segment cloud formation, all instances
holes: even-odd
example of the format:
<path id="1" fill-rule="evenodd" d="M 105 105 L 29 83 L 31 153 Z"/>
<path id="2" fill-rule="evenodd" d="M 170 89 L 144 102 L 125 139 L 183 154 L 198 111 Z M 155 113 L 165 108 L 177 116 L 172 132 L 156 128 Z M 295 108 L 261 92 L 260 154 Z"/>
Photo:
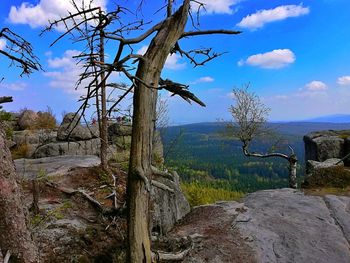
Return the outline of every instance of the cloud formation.
<path id="1" fill-rule="evenodd" d="M 204 3 L 205 11 L 203 11 L 203 14 L 232 14 L 235 12 L 234 11 L 232 7 L 242 0 L 214 0 L 216 1 L 210 0 L 202 0 L 198 2 Z M 191 6 L 194 12 L 195 11 L 196 12 L 198 10 L 199 4 L 195 2 L 193 2 Z"/>
<path id="2" fill-rule="evenodd" d="M 62 57 L 50 58 L 47 60 L 49 68 L 53 69 L 52 71 L 48 71 L 43 73 L 46 77 L 50 78 L 49 84 L 51 87 L 58 88 L 62 89 L 65 93 L 79 95 L 85 94 L 85 90 L 81 88 L 82 89 L 75 89 L 76 83 L 82 70 L 81 66 L 76 64 L 76 60 L 72 57 L 80 54 L 80 51 L 74 50 L 66 50 Z"/>
<path id="3" fill-rule="evenodd" d="M 180 70 L 185 68 L 186 67 L 186 63 L 185 62 L 181 62 L 182 57 L 179 55 L 175 53 L 168 56 L 164 66 L 165 69 L 176 70 Z M 142 46 L 137 52 L 137 54 L 142 55 L 144 55 L 148 48 L 148 46 Z"/>
<path id="4" fill-rule="evenodd" d="M 342 86 L 350 86 L 350 76 L 341 76 L 343 77 L 339 77 L 337 81 L 338 84 Z"/>
<path id="5" fill-rule="evenodd" d="M 325 91 L 327 89 L 327 85 L 324 82 L 320 81 L 313 81 L 309 83 L 305 86 L 308 91 Z"/>
<path id="6" fill-rule="evenodd" d="M 285 67 L 290 64 L 294 63 L 296 59 L 294 54 L 291 50 L 287 49 L 278 49 L 270 52 L 262 53 L 250 56 L 245 60 L 240 60 L 237 65 L 242 66 L 246 64 L 246 65 L 255 66 L 267 69 L 277 69 Z"/>
<path id="7" fill-rule="evenodd" d="M 18 82 L 8 83 L 0 83 L 0 88 L 5 88 L 9 90 L 16 91 L 21 91 L 27 88 L 27 83 L 19 81 Z"/>
<path id="8" fill-rule="evenodd" d="M 67 12 L 77 12 L 71 3 L 71 0 L 41 0 L 38 4 L 34 5 L 27 2 L 23 2 L 20 6 L 11 6 L 10 12 L 8 17 L 10 22 L 16 24 L 28 24 L 30 27 L 35 28 L 44 26 L 48 25 L 48 20 L 52 21 L 61 17 L 70 14 Z M 106 11 L 106 0 L 94 0 L 91 6 L 96 7 L 101 6 Z M 56 29 L 63 30 L 63 24 Z M 90 1 L 85 1 L 85 6 L 87 6 Z M 81 1 L 76 2 L 81 4 Z"/>
<path id="9" fill-rule="evenodd" d="M 273 9 L 268 9 L 260 10 L 253 14 L 247 16 L 242 19 L 238 24 L 239 27 L 251 29 L 257 29 L 263 27 L 265 24 L 286 19 L 292 17 L 296 17 L 308 14 L 310 11 L 309 7 L 305 7 L 301 4 L 299 5 L 287 5 L 279 6 Z"/>
<path id="10" fill-rule="evenodd" d="M 0 50 L 4 50 L 6 46 L 6 40 L 4 39 L 0 39 Z"/>

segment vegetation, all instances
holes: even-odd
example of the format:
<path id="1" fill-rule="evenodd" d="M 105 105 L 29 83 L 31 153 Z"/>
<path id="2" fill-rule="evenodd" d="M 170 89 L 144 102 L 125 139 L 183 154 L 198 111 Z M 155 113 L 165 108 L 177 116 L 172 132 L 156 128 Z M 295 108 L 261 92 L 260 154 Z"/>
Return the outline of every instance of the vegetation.
<path id="1" fill-rule="evenodd" d="M 331 166 L 333 167 L 324 168 L 315 170 L 310 177 L 308 177 L 306 181 L 302 186 L 304 188 L 319 188 L 323 187 L 330 188 L 334 187 L 335 188 L 345 188 L 349 186 L 350 186 L 350 172 L 349 168 L 341 166 Z"/>
<path id="2" fill-rule="evenodd" d="M 50 107 L 48 107 L 46 111 L 40 111 L 36 114 L 38 115 L 34 122 L 32 127 L 30 127 L 30 129 L 37 130 L 42 129 L 46 129 L 50 130 L 51 129 L 55 129 L 57 125 L 57 122 L 55 117 Z"/>
<path id="3" fill-rule="evenodd" d="M 287 161 L 280 158 L 273 158 L 266 160 L 258 158 L 247 158 L 242 154 L 240 140 L 231 136 L 223 136 L 226 125 L 222 123 L 206 123 L 175 127 L 170 127 L 163 139 L 165 152 L 169 152 L 165 161 L 167 166 L 177 170 L 183 182 L 186 183 L 198 182 L 203 186 L 212 188 L 244 193 L 253 192 L 258 190 L 288 187 L 288 172 L 286 168 Z M 260 151 L 275 147 L 277 150 L 281 148 L 287 148 L 287 145 L 292 145 L 301 160 L 297 168 L 299 175 L 303 175 L 304 146 L 301 135 L 292 135 L 284 133 L 278 136 L 279 145 L 275 146 L 276 136 L 271 135 L 256 140 L 251 146 L 254 151 Z M 172 144 L 173 139 L 178 136 L 180 130 L 183 134 L 176 144 Z"/>
<path id="4" fill-rule="evenodd" d="M 182 183 L 181 186 L 182 189 L 191 206 L 196 206 L 206 204 L 211 204 L 217 201 L 230 200 L 237 200 L 241 198 L 245 193 L 221 189 L 223 188 L 214 188 L 211 186 L 205 186 L 205 183 L 196 182 L 186 183 Z"/>

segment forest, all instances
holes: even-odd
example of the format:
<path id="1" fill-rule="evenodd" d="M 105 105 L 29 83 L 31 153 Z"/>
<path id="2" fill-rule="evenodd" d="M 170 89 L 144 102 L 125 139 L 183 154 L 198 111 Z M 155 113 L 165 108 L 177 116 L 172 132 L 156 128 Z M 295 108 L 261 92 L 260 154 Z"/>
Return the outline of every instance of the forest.
<path id="1" fill-rule="evenodd" d="M 234 199 L 236 197 L 246 193 L 254 192 L 258 190 L 288 187 L 288 174 L 287 161 L 279 158 L 269 158 L 264 160 L 260 158 L 248 158 L 243 155 L 241 142 L 230 133 L 227 128 L 227 123 L 200 123 L 186 125 L 169 127 L 163 137 L 165 157 L 166 165 L 178 171 L 182 179 L 186 190 L 190 187 L 195 188 L 200 192 L 203 187 L 221 190 L 230 191 Z M 296 122 L 294 123 L 268 123 L 269 135 L 262 138 L 258 138 L 252 145 L 253 150 L 259 152 L 268 152 L 274 150 L 278 150 L 282 152 L 289 152 L 288 145 L 292 147 L 297 155 L 298 161 L 297 173 L 299 182 L 303 181 L 305 171 L 304 148 L 303 136 L 312 131 L 345 128 L 350 128 L 350 124 Z"/>

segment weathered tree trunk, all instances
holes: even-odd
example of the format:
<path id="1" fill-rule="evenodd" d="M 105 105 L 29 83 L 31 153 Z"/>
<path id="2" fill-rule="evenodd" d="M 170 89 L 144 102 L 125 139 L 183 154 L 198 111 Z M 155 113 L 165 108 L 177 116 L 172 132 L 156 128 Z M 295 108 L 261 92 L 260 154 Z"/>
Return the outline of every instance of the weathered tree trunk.
<path id="1" fill-rule="evenodd" d="M 149 192 L 151 177 L 152 144 L 154 127 L 157 90 L 147 87 L 139 81 L 134 91 L 133 103 L 134 107 L 131 151 L 128 180 L 128 201 L 127 205 L 128 209 L 128 247 L 127 262 L 138 263 L 151 263 L 151 257 L 149 223 Z M 152 41 L 144 57 L 144 60 L 140 61 L 136 76 L 149 86 L 157 87 L 161 71 L 170 52 L 184 31 L 187 20 L 190 2 L 189 0 L 185 0 L 182 7 L 165 21 Z"/>
<path id="2" fill-rule="evenodd" d="M 291 155 L 288 160 L 289 162 L 289 168 L 288 166 L 289 172 L 289 187 L 292 188 L 296 189 L 297 187 L 297 159 L 296 155 Z"/>
<path id="3" fill-rule="evenodd" d="M 30 232 L 27 226 L 26 213 L 25 208 L 21 199 L 21 194 L 20 187 L 17 181 L 14 165 L 11 156 L 10 152 L 6 145 L 5 136 L 0 123 L 0 248 L 4 257 L 8 250 L 11 254 L 10 262 L 31 263 L 38 262 L 38 257 L 36 248 L 31 238 Z"/>
<path id="4" fill-rule="evenodd" d="M 102 168 L 106 171 L 108 167 L 107 153 L 108 147 L 108 140 L 107 131 L 108 127 L 107 118 L 107 109 L 106 88 L 106 84 L 105 75 L 103 71 L 102 70 L 101 77 L 101 114 L 100 137 L 101 143 L 100 154 L 101 164 Z M 102 66 L 105 62 L 104 35 L 103 29 L 100 29 L 100 62 Z M 100 19 L 102 22 L 101 8 L 100 10 Z"/>

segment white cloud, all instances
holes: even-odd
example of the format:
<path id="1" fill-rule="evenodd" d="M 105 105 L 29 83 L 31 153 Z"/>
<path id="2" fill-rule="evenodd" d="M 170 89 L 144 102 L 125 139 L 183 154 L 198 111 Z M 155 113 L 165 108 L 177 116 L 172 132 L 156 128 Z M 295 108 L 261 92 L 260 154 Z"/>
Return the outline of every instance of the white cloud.
<path id="1" fill-rule="evenodd" d="M 4 39 L 0 39 L 0 50 L 4 50 L 6 47 L 6 40 Z"/>
<path id="2" fill-rule="evenodd" d="M 234 12 L 233 8 L 232 7 L 242 0 L 214 0 L 216 1 L 210 0 L 200 0 L 199 2 L 204 4 L 205 6 L 205 11 L 203 11 L 203 14 L 233 14 Z M 194 2 L 193 1 L 191 7 L 195 12 L 198 10 L 199 4 Z"/>
<path id="3" fill-rule="evenodd" d="M 186 67 L 186 63 L 184 62 L 182 63 L 180 62 L 182 58 L 181 56 L 175 53 L 168 56 L 164 66 L 165 69 L 176 70 L 180 70 L 185 68 Z M 148 46 L 142 46 L 137 52 L 137 54 L 142 55 L 144 55 L 148 48 Z"/>
<path id="4" fill-rule="evenodd" d="M 327 89 L 327 85 L 321 81 L 313 81 L 309 83 L 305 86 L 308 91 L 325 91 Z"/>
<path id="5" fill-rule="evenodd" d="M 278 49 L 270 52 L 262 53 L 250 56 L 245 61 L 241 59 L 238 63 L 239 66 L 247 65 L 260 67 L 268 69 L 277 69 L 285 67 L 290 64 L 294 63 L 295 61 L 295 55 L 291 50 L 287 49 Z"/>
<path id="6" fill-rule="evenodd" d="M 206 77 L 202 77 L 197 80 L 197 83 L 203 83 L 214 82 L 214 78 L 213 78 L 209 76 L 204 76 Z"/>
<path id="7" fill-rule="evenodd" d="M 193 85 L 201 83 L 207 83 L 214 82 L 214 78 L 213 78 L 209 76 L 207 76 L 199 78 L 194 81 L 189 83 L 189 84 Z"/>
<path id="8" fill-rule="evenodd" d="M 308 14 L 310 11 L 309 7 L 305 7 L 301 4 L 299 5 L 289 5 L 279 6 L 273 9 L 264 10 L 260 10 L 253 14 L 247 16 L 242 19 L 238 25 L 243 28 L 255 29 L 263 27 L 265 24 L 286 19 L 290 17 L 296 17 Z"/>
<path id="9" fill-rule="evenodd" d="M 16 91 L 20 91 L 24 90 L 28 86 L 27 83 L 21 82 L 15 82 L 11 83 L 2 83 L 0 84 L 0 88 L 5 88 L 9 90 Z"/>
<path id="10" fill-rule="evenodd" d="M 337 83 L 342 86 L 350 86 L 350 76 L 341 76 L 343 77 L 339 77 Z"/>
<path id="11" fill-rule="evenodd" d="M 82 72 L 81 66 L 76 64 L 76 60 L 72 57 L 76 55 L 80 54 L 80 51 L 74 50 L 67 50 L 62 57 L 57 57 L 52 59 L 48 59 L 48 64 L 49 68 L 56 70 L 52 71 L 49 71 L 42 73 L 47 77 L 51 79 L 49 83 L 50 87 L 58 88 L 62 89 L 65 93 L 72 94 L 81 95 L 85 94 L 85 90 L 83 88 L 75 90 L 76 82 L 79 78 L 79 76 Z"/>
<path id="12" fill-rule="evenodd" d="M 16 24 L 27 24 L 34 28 L 40 27 L 48 25 L 48 20 L 52 21 L 61 17 L 70 14 L 67 12 L 74 12 L 76 11 L 70 0 L 40 0 L 39 4 L 34 5 L 27 2 L 23 2 L 20 6 L 11 6 L 10 12 L 8 17 L 10 22 Z M 97 7 L 101 6 L 106 11 L 106 4 L 107 0 L 94 0 L 91 7 Z M 89 3 L 90 1 L 84 1 L 85 8 Z M 64 30 L 62 25 L 57 28 L 60 30 Z M 81 1 L 77 1 L 77 3 L 81 3 Z"/>

